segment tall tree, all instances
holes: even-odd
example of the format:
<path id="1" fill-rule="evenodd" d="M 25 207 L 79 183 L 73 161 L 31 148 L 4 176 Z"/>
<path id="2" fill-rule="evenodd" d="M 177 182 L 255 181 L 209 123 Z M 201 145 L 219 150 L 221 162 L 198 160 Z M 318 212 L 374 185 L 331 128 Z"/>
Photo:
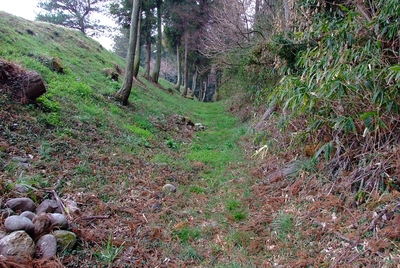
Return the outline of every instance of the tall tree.
<path id="1" fill-rule="evenodd" d="M 139 18 L 139 13 L 142 0 L 134 0 L 132 10 L 131 22 L 130 31 L 129 46 L 126 61 L 126 65 L 125 72 L 124 81 L 122 86 L 115 96 L 117 100 L 121 101 L 122 105 L 127 105 L 129 97 L 131 92 L 133 81 L 134 65 L 135 51 L 137 39 L 137 35 Z"/>
<path id="2" fill-rule="evenodd" d="M 88 30 L 101 31 L 107 28 L 106 26 L 99 24 L 99 21 L 90 16 L 94 13 L 101 13 L 101 9 L 108 0 L 43 0 L 38 2 L 38 7 L 46 11 L 44 13 L 40 13 L 36 16 L 36 20 L 48 22 L 79 30 L 86 35 Z"/>
<path id="3" fill-rule="evenodd" d="M 146 79 L 150 80 L 150 70 L 151 52 L 152 52 L 151 48 L 153 41 L 154 43 L 153 32 L 156 25 L 156 19 L 154 16 L 154 14 L 156 6 L 154 1 L 145 1 L 143 5 L 143 15 L 142 32 L 145 48 L 145 62 L 143 75 Z"/>
<path id="4" fill-rule="evenodd" d="M 139 15 L 138 27 L 137 36 L 137 40 L 135 50 L 134 68 L 134 72 L 133 74 L 135 78 L 137 78 L 139 71 L 140 67 L 141 55 L 140 57 L 141 51 L 141 47 L 142 43 L 141 36 L 142 31 L 141 27 L 142 19 L 142 8 L 140 8 Z"/>
<path id="5" fill-rule="evenodd" d="M 166 39 L 166 45 L 169 50 L 174 53 L 175 52 L 176 53 L 177 79 L 176 83 L 174 87 L 176 90 L 180 91 L 181 83 L 181 60 L 180 53 L 181 41 L 183 33 L 182 34 L 181 29 L 174 27 L 171 24 L 167 23 L 164 30 L 164 34 Z"/>
<path id="6" fill-rule="evenodd" d="M 162 5 L 162 0 L 156 0 L 157 16 L 157 44 L 156 61 L 154 67 L 153 73 L 152 74 L 152 78 L 153 82 L 158 83 L 159 76 L 161 67 L 161 63 L 162 45 L 162 9 L 161 11 Z"/>
<path id="7" fill-rule="evenodd" d="M 202 14 L 206 14 L 202 11 L 207 3 L 206 0 L 197 1 L 193 0 L 170 0 L 166 2 L 166 10 L 165 14 L 166 20 L 166 24 L 171 28 L 175 28 L 174 32 L 179 33 L 181 38 L 183 37 L 184 49 L 184 87 L 181 93 L 183 96 L 187 96 L 187 90 L 189 85 L 188 81 L 189 69 L 190 64 L 188 55 L 191 51 L 195 49 L 195 44 L 198 41 L 193 38 L 196 34 L 195 34 L 201 27 L 203 19 Z"/>

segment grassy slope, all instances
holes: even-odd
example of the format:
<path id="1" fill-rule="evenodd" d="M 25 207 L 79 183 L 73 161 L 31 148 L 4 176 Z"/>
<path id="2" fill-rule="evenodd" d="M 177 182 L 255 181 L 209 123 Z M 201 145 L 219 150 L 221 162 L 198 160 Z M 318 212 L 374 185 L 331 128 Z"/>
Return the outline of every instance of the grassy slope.
<path id="1" fill-rule="evenodd" d="M 58 192 L 61 197 L 76 200 L 82 213 L 71 218 L 73 229 L 80 237 L 80 243 L 74 252 L 59 257 L 67 267 L 105 265 L 112 261 L 114 250 L 122 249 L 113 266 L 136 266 L 153 267 L 161 264 L 163 260 L 179 265 L 216 262 L 210 256 L 215 229 L 228 230 L 230 225 L 224 215 L 227 195 L 234 205 L 227 215 L 241 220 L 246 217 L 244 209 L 232 194 L 228 182 L 240 176 L 239 166 L 244 165 L 243 154 L 236 144 L 245 131 L 244 127 L 238 126 L 237 120 L 227 114 L 223 103 L 214 104 L 198 103 L 160 89 L 145 81 L 136 84 L 130 99 L 131 105 L 123 108 L 112 99 L 112 94 L 120 87 L 121 82 L 112 82 L 102 74 L 102 69 L 124 64 L 123 60 L 102 48 L 98 43 L 80 33 L 53 25 L 28 21 L 1 12 L 0 17 L 0 57 L 18 64 L 27 69 L 38 71 L 46 82 L 48 91 L 45 96 L 40 98 L 38 106 L 31 105 L 25 106 L 10 102 L 6 95 L 1 95 L 1 144 L 0 161 L 2 173 L 1 193 L 5 198 L 22 195 L 10 189 L 10 182 L 27 185 L 33 189 L 28 195 L 39 201 L 50 196 L 40 188 L 53 186 L 60 180 Z M 194 122 L 201 122 L 208 130 L 195 133 L 191 126 L 180 123 L 177 114 L 187 116 Z M 53 56 L 61 59 L 65 69 L 65 74 L 54 73 L 46 64 Z M 159 198 L 162 187 L 166 183 L 173 183 L 179 190 L 173 195 Z M 17 156 L 31 157 L 29 169 L 25 169 L 12 159 Z M 107 220 L 91 221 L 86 218 L 94 215 L 109 216 Z M 110 232 L 113 238 L 113 246 L 106 247 Z M 171 86 L 166 82 L 161 81 L 165 89 Z M 15 130 L 13 124 L 19 125 Z"/>
<path id="2" fill-rule="evenodd" d="M 382 266 L 391 267 L 399 261 L 398 228 L 400 219 L 395 201 L 400 195 L 396 190 L 380 196 L 369 196 L 369 202 L 355 202 L 349 185 L 332 181 L 312 171 L 316 164 L 302 158 L 298 167 L 292 167 L 288 177 L 272 172 L 293 158 L 290 139 L 282 139 L 279 132 L 275 131 L 272 118 L 267 134 L 256 138 L 264 138 L 268 145 L 268 155 L 256 166 L 246 158 L 242 147 L 248 133 L 246 127 L 226 112 L 226 103 L 198 103 L 160 89 L 145 81 L 135 83 L 130 106 L 122 107 L 111 98 L 122 82 L 112 82 L 102 74 L 102 69 L 124 64 L 123 60 L 105 50 L 96 42 L 74 31 L 42 23 L 34 23 L 0 12 L 0 57 L 39 72 L 48 85 L 48 93 L 41 98 L 38 106 L 24 106 L 10 102 L 5 94 L 0 94 L 0 192 L 4 199 L 22 195 L 12 190 L 12 184 L 17 182 L 32 187 L 28 195 L 39 200 L 52 197 L 42 188 L 54 186 L 60 180 L 57 192 L 65 201 L 76 200 L 81 213 L 70 218 L 72 229 L 81 238 L 76 249 L 59 256 L 61 262 L 68 267 L 232 267 L 268 267 L 282 265 L 286 267 Z M 61 59 L 66 70 L 65 74 L 57 74 L 46 67 L 46 60 L 55 56 Z M 192 127 L 180 123 L 175 114 L 187 116 L 194 122 L 199 122 L 206 126 L 206 131 L 195 132 Z M 160 191 L 167 182 L 177 186 L 177 192 L 163 197 Z M 17 156 L 30 158 L 30 168 L 25 169 L 12 159 Z M 108 216 L 97 221 L 91 216 Z M 167 82 L 161 81 L 164 88 L 171 87 Z M 389 213 L 379 214 L 384 208 Z"/>

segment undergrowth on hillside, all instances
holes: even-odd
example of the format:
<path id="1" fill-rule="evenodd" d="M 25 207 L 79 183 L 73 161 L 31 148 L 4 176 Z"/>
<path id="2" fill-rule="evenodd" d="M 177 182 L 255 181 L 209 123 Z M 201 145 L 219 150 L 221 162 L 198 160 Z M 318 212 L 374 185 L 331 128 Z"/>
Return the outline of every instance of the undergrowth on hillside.
<path id="1" fill-rule="evenodd" d="M 368 22 L 352 3 L 335 6 L 323 13 L 323 4 L 316 9 L 312 1 L 301 1 L 303 13 L 311 14 L 299 20 L 307 25 L 301 31 L 281 34 L 289 41 L 283 44 L 274 40 L 264 46 L 263 53 L 275 54 L 283 63 L 286 59 L 279 51 L 290 49 L 289 42 L 298 62 L 286 63 L 282 77 L 276 87 L 264 87 L 264 100 L 272 107 L 276 107 L 261 128 L 255 128 L 252 144 L 257 150 L 254 156 L 259 159 L 259 169 L 254 174 L 265 181 L 257 190 L 265 189 L 265 197 L 259 205 L 273 216 L 267 221 L 282 246 L 268 240 L 260 243 L 279 253 L 275 263 L 285 263 L 291 266 L 325 266 L 336 267 L 350 265 L 390 267 L 399 260 L 398 243 L 399 186 L 398 182 L 399 170 L 398 153 L 399 149 L 398 48 L 397 23 L 390 24 L 382 19 L 390 14 L 391 19 L 398 20 L 398 10 L 393 1 L 377 1 L 373 4 L 380 7 L 373 10 L 375 16 Z M 291 232 L 284 232 L 283 226 L 292 222 Z M 266 223 L 255 222 L 256 227 Z M 292 248 L 287 253 L 283 248 Z"/>

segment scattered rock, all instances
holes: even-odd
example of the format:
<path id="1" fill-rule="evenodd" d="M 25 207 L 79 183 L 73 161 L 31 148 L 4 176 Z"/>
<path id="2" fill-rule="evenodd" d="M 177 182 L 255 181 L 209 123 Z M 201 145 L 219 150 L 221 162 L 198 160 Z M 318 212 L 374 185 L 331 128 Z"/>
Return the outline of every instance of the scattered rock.
<path id="1" fill-rule="evenodd" d="M 36 214 L 30 211 L 26 211 L 20 214 L 21 217 L 25 217 L 31 220 L 32 221 L 36 215 Z"/>
<path id="2" fill-rule="evenodd" d="M 159 203 L 155 203 L 151 205 L 150 210 L 153 212 L 159 212 L 161 210 L 161 206 L 163 206 Z"/>
<path id="3" fill-rule="evenodd" d="M 52 226 L 57 227 L 63 229 L 69 228 L 68 227 L 68 223 L 67 218 L 62 214 L 58 213 L 54 213 L 49 215 L 50 217 L 50 222 Z"/>
<path id="4" fill-rule="evenodd" d="M 34 230 L 34 225 L 31 220 L 26 217 L 16 216 L 18 215 L 14 215 L 7 218 L 6 219 L 4 223 L 4 227 L 6 231 L 11 232 L 16 231 L 23 230 L 30 234 L 32 234 Z"/>
<path id="5" fill-rule="evenodd" d="M 200 123 L 196 123 L 194 126 L 196 131 L 201 131 L 205 130 L 205 127 Z"/>
<path id="6" fill-rule="evenodd" d="M 183 116 L 179 115 L 175 115 L 177 125 L 178 124 L 185 125 L 189 125 L 193 126 L 195 125 L 192 120 L 188 117 Z"/>
<path id="7" fill-rule="evenodd" d="M 72 249 L 75 245 L 77 241 L 77 239 L 75 233 L 69 231 L 63 230 L 57 230 L 53 232 L 53 234 L 57 240 L 57 244 L 58 246 L 60 251 L 63 251 L 67 249 Z"/>
<path id="8" fill-rule="evenodd" d="M 25 193 L 29 191 L 28 187 L 24 186 L 26 185 L 16 184 L 14 187 L 15 190 L 20 193 Z M 29 166 L 30 165 L 26 163 L 22 163 L 25 168 L 28 168 Z"/>
<path id="9" fill-rule="evenodd" d="M 163 192 L 159 192 L 155 194 L 155 198 L 157 199 L 161 199 L 165 197 L 165 193 Z"/>
<path id="10" fill-rule="evenodd" d="M 64 73 L 64 68 L 62 62 L 59 58 L 55 57 L 53 57 L 51 61 L 52 61 L 52 68 L 55 72 L 60 73 Z"/>
<path id="11" fill-rule="evenodd" d="M 57 251 L 57 241 L 54 235 L 50 234 L 46 234 L 39 239 L 36 244 L 36 255 L 40 258 L 50 258 L 55 256 Z"/>
<path id="12" fill-rule="evenodd" d="M 170 184 L 165 184 L 162 189 L 162 190 L 165 194 L 169 194 L 177 192 L 176 191 L 176 187 L 174 185 Z"/>
<path id="13" fill-rule="evenodd" d="M 6 202 L 6 206 L 14 211 L 19 211 L 23 212 L 26 211 L 31 211 L 31 212 L 35 211 L 36 206 L 34 202 L 29 198 L 15 198 L 11 199 Z"/>
<path id="14" fill-rule="evenodd" d="M 196 161 L 192 163 L 192 167 L 193 171 L 199 171 L 204 169 L 205 165 L 203 162 L 199 161 Z"/>
<path id="15" fill-rule="evenodd" d="M 60 211 L 59 207 L 56 201 L 55 200 L 45 199 L 36 209 L 36 214 L 39 215 L 43 213 L 53 213 L 57 211 L 58 209 L 60 213 Z"/>
<path id="16" fill-rule="evenodd" d="M 35 251 L 35 246 L 34 242 L 30 236 L 24 231 L 16 231 L 4 237 L 0 241 L 0 254 L 6 257 L 8 256 L 12 256 L 23 259 L 26 255 L 32 257 Z"/>
<path id="17" fill-rule="evenodd" d="M 119 75 L 118 75 L 117 71 L 113 70 L 115 69 L 109 68 L 104 68 L 102 71 L 105 76 L 110 78 L 110 79 L 118 82 Z"/>

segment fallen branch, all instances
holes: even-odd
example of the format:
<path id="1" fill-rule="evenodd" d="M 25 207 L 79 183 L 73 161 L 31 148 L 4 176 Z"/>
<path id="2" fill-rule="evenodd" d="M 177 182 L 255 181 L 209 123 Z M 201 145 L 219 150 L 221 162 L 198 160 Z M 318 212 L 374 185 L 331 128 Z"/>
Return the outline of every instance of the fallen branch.
<path id="1" fill-rule="evenodd" d="M 100 215 L 98 216 L 90 216 L 82 218 L 80 219 L 83 220 L 87 221 L 92 220 L 103 219 L 107 219 L 111 216 L 107 215 Z"/>
<path id="2" fill-rule="evenodd" d="M 266 119 L 272 114 L 276 107 L 275 103 L 273 102 L 268 108 L 265 112 L 261 118 L 259 122 L 255 127 L 256 130 L 259 130 Z"/>
<path id="3" fill-rule="evenodd" d="M 336 231 L 332 232 L 337 236 L 343 240 L 344 240 L 349 243 L 353 243 L 355 242 L 345 236 Z"/>
<path id="4" fill-rule="evenodd" d="M 65 216 L 69 216 L 69 214 L 65 209 L 65 207 L 63 203 L 60 198 L 59 199 L 57 192 L 56 194 L 55 190 L 53 190 L 49 191 L 53 194 L 54 198 L 56 201 L 58 205 L 61 210 L 62 214 Z"/>
<path id="5" fill-rule="evenodd" d="M 389 212 L 388 210 L 388 206 L 380 212 L 371 222 L 367 229 L 367 231 L 373 230 L 376 226 L 378 221 L 386 214 Z M 400 204 L 398 204 L 390 211 L 394 212 L 396 212 L 399 207 L 400 209 Z"/>
<path id="6" fill-rule="evenodd" d="M 376 226 L 378 221 L 383 215 L 387 213 L 387 208 L 385 209 L 378 214 L 371 222 L 367 229 L 367 231 L 373 230 Z"/>

